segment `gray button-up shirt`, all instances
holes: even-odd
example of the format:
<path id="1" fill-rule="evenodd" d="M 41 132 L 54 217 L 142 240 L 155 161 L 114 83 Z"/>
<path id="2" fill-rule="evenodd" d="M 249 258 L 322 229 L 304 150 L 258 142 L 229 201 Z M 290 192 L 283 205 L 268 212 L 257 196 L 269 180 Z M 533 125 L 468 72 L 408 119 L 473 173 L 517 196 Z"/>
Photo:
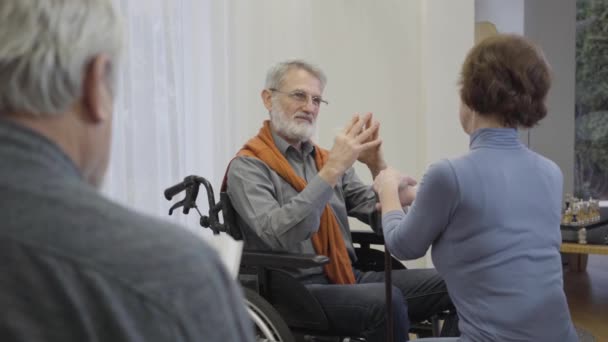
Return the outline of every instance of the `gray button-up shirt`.
<path id="1" fill-rule="evenodd" d="M 84 182 L 74 163 L 53 143 L 41 135 L 4 119 L 0 119 L 0 239 L 0 341 L 81 341 L 172 342 L 201 341 L 210 342 L 255 341 L 251 320 L 245 308 L 241 290 L 229 276 L 217 255 L 209 245 L 187 230 L 166 221 L 139 214 L 110 201 Z"/>
<path id="2" fill-rule="evenodd" d="M 273 138 L 277 147 L 286 158 L 295 172 L 307 182 L 307 186 L 299 193 L 271 168 L 259 159 L 250 157 L 237 157 L 232 161 L 227 175 L 228 187 L 227 191 L 233 206 L 238 214 L 236 221 L 244 233 L 245 248 L 259 250 L 286 251 L 294 253 L 315 253 L 311 239 L 312 234 L 318 231 L 321 215 L 328 201 L 335 214 L 344 238 L 346 247 L 352 261 L 356 260 L 347 216 L 355 217 L 368 224 L 371 214 L 375 209 L 376 198 L 371 186 L 362 183 L 351 166 L 333 188 L 319 176 L 314 157 L 316 152 L 313 144 L 309 142 L 303 143 L 300 152 L 273 132 Z M 323 273 L 321 268 L 293 271 L 294 275 L 303 276 Z"/>

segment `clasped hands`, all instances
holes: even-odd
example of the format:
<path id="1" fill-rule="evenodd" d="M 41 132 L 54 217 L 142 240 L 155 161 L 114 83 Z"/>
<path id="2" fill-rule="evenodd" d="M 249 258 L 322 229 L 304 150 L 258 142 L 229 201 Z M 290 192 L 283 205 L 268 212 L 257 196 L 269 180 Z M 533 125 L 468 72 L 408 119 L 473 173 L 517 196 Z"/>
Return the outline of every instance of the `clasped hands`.
<path id="1" fill-rule="evenodd" d="M 373 118 L 371 113 L 367 113 L 361 116 L 356 113 L 347 125 L 336 135 L 333 146 L 329 152 L 328 158 L 324 166 L 319 172 L 320 176 L 324 178 L 330 185 L 334 186 L 339 178 L 358 160 L 368 165 L 374 176 L 386 167 L 382 153 L 381 148 L 382 141 L 379 137 L 379 122 Z"/>
<path id="2" fill-rule="evenodd" d="M 413 178 L 403 174 L 391 167 L 387 167 L 378 174 L 374 181 L 373 187 L 378 196 L 379 202 L 376 207 L 384 213 L 394 210 L 400 210 L 404 207 L 409 206 L 415 200 L 416 194 L 416 189 L 417 181 Z"/>
<path id="3" fill-rule="evenodd" d="M 397 202 L 403 207 L 411 204 L 415 197 L 415 190 L 413 186 L 417 184 L 414 179 L 388 167 L 385 161 L 381 147 L 382 141 L 379 136 L 380 123 L 374 119 L 372 113 L 361 115 L 355 114 L 346 126 L 336 137 L 325 166 L 320 170 L 319 175 L 327 181 L 332 187 L 336 184 L 339 177 L 358 160 L 368 166 L 374 178 L 374 189 L 382 201 L 382 194 L 386 197 L 394 192 Z"/>

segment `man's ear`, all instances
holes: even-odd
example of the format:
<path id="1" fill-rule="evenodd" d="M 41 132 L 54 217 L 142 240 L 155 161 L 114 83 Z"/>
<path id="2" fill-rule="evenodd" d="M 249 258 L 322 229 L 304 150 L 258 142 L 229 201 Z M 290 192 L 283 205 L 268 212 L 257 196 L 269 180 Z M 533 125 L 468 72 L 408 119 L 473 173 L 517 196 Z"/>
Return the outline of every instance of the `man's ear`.
<path id="1" fill-rule="evenodd" d="M 272 108 L 272 92 L 268 89 L 264 89 L 261 93 L 261 97 L 267 110 L 270 112 Z"/>
<path id="2" fill-rule="evenodd" d="M 111 113 L 111 108 L 107 108 L 111 102 L 110 81 L 108 78 L 110 74 L 111 63 L 108 55 L 96 55 L 91 61 L 87 67 L 83 83 L 83 103 L 87 119 L 95 123 L 102 122 L 108 120 Z"/>

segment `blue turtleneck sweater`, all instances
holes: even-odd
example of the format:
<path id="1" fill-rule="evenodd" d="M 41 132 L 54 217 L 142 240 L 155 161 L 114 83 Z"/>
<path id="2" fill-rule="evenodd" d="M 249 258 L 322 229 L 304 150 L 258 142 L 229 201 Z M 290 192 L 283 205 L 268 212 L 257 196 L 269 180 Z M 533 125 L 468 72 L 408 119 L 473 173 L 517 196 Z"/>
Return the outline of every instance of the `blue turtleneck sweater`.
<path id="1" fill-rule="evenodd" d="M 562 269 L 559 249 L 561 241 L 560 230 L 561 206 L 563 179 L 561 171 L 555 163 L 530 150 L 520 142 L 516 129 L 480 129 L 470 136 L 470 152 L 460 157 L 441 161 L 431 166 L 420 183 L 417 198 L 406 215 L 401 211 L 393 211 L 382 216 L 386 243 L 391 252 L 400 259 L 414 259 L 422 256 L 432 244 L 432 261 L 445 281 L 460 318 L 461 341 L 501 341 L 568 342 L 577 340 L 563 289 Z"/>

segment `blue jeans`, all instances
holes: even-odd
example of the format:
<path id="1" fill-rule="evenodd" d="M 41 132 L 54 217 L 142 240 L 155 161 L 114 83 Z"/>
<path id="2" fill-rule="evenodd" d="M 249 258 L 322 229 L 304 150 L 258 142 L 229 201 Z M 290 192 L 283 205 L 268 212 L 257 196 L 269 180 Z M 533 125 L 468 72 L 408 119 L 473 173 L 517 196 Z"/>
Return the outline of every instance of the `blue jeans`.
<path id="1" fill-rule="evenodd" d="M 360 272 L 355 270 L 357 284 L 351 285 L 338 285 L 330 284 L 324 276 L 311 277 L 303 281 L 305 285 L 316 298 L 324 309 L 332 329 L 345 336 L 364 336 L 368 342 L 386 342 L 386 316 L 385 305 L 384 272 Z M 433 269 L 413 269 L 409 270 L 392 270 L 392 276 L 393 290 L 392 294 L 393 322 L 394 342 L 408 341 L 409 321 L 408 316 L 414 321 L 421 321 L 428 318 L 437 313 L 453 307 L 444 282 Z"/>

